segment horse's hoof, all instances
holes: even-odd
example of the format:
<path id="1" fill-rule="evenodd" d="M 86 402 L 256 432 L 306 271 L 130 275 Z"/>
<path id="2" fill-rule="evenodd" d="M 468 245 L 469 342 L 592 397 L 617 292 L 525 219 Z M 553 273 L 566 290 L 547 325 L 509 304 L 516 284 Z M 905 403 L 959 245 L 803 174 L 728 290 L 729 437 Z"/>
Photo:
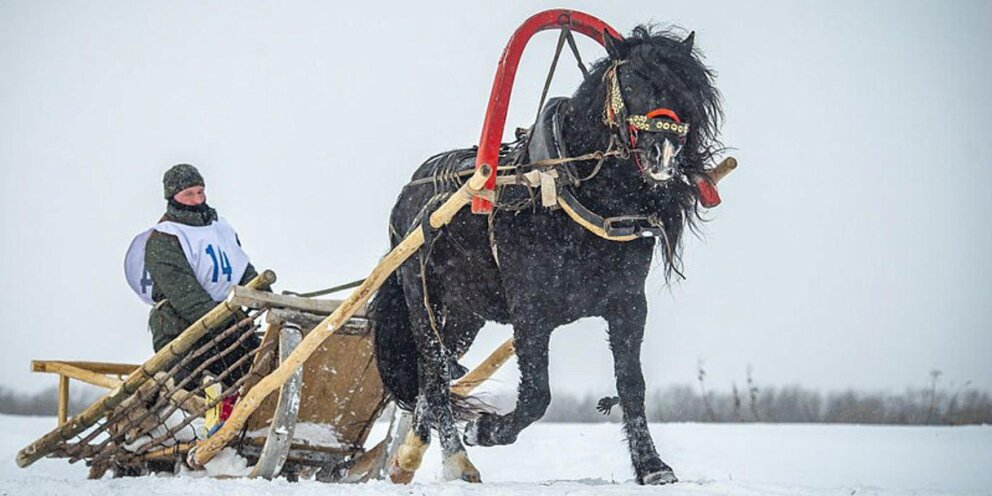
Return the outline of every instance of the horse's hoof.
<path id="1" fill-rule="evenodd" d="M 392 459 L 389 465 L 388 473 L 391 481 L 397 484 L 407 484 L 411 482 L 417 470 L 421 465 L 423 456 L 429 445 L 411 430 L 407 435 L 404 441 L 397 450 L 396 454 Z"/>
<path id="2" fill-rule="evenodd" d="M 455 358 L 451 358 L 448 363 L 452 381 L 453 380 L 457 380 L 466 375 L 470 371 L 467 367 L 459 363 Z"/>
<path id="3" fill-rule="evenodd" d="M 479 446 L 479 433 L 478 420 L 472 420 L 467 423 L 465 427 L 464 432 L 463 439 L 465 444 L 473 446 Z"/>
<path id="4" fill-rule="evenodd" d="M 443 464 L 443 475 L 446 480 L 460 480 L 472 483 L 481 483 L 481 477 L 479 472 L 469 459 L 465 451 L 461 451 L 444 459 Z"/>
<path id="5" fill-rule="evenodd" d="M 395 484 L 409 484 L 412 480 L 415 474 L 415 471 L 408 471 L 399 466 L 395 461 L 389 466 L 388 475 L 391 482 Z"/>
<path id="6" fill-rule="evenodd" d="M 662 485 L 676 483 L 678 480 L 671 469 L 666 469 L 660 471 L 648 474 L 642 477 L 638 482 L 643 485 Z"/>
<path id="7" fill-rule="evenodd" d="M 513 432 L 502 423 L 503 418 L 493 414 L 483 414 L 478 418 L 467 423 L 464 432 L 463 439 L 465 444 L 473 446 L 485 446 L 506 445 L 511 444 L 516 441 L 517 433 Z"/>

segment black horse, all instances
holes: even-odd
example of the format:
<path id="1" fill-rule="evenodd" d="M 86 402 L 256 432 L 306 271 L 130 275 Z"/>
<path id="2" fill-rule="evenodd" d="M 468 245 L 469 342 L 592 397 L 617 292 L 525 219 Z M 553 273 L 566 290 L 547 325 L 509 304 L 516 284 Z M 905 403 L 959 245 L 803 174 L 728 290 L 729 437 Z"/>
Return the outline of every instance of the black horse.
<path id="1" fill-rule="evenodd" d="M 608 58 L 598 61 L 572 97 L 551 100 L 538 124 L 516 144 L 504 146 L 500 164 L 520 164 L 515 173 L 522 176 L 535 160 L 607 152 L 603 156 L 556 166 L 558 193 L 580 207 L 571 209 L 616 220 L 597 234 L 560 209 L 542 206 L 539 193 L 525 185 L 506 185 L 499 190 L 494 213 L 486 217 L 462 211 L 442 230 L 427 233 L 426 246 L 387 280 L 371 303 L 378 366 L 385 385 L 402 408 L 414 411 L 413 441 L 420 446 L 419 454 L 400 453 L 400 470 L 415 469 L 435 427 L 442 445 L 445 478 L 478 481 L 478 473 L 469 461 L 455 426 L 458 400 L 453 408 L 448 385 L 463 371 L 454 359 L 466 352 L 486 320 L 511 324 L 521 378 L 516 408 L 509 414 L 482 413 L 465 427 L 465 443 L 484 446 L 513 444 L 521 430 L 542 417 L 551 400 L 548 379 L 549 338 L 556 328 L 585 317 L 600 316 L 606 321 L 624 427 L 638 484 L 662 484 L 677 481 L 672 470 L 658 455 L 645 420 L 645 385 L 639 356 L 647 311 L 644 286 L 655 252 L 660 253 L 667 277 L 680 271 L 680 243 L 684 229 L 699 221 L 701 194 L 695 183 L 720 149 L 717 134 L 722 115 L 721 99 L 713 84 L 714 76 L 693 49 L 693 33 L 686 38 L 640 26 L 625 40 L 604 34 Z M 390 235 L 393 246 L 447 196 L 474 165 L 475 149 L 438 154 L 420 167 L 400 195 L 390 217 Z M 603 235 L 626 232 L 625 242 Z"/>

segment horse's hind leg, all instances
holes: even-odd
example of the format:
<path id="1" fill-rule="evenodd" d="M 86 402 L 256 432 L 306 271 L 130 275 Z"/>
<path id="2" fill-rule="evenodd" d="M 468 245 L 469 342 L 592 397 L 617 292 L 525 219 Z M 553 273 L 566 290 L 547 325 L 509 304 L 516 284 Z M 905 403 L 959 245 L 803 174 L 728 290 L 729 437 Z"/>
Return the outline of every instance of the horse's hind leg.
<path id="1" fill-rule="evenodd" d="M 480 482 L 481 478 L 478 471 L 470 461 L 459 437 L 450 399 L 450 388 L 451 378 L 447 354 L 438 332 L 432 327 L 430 318 L 424 304 L 425 300 L 418 270 L 409 263 L 400 268 L 415 340 L 419 352 L 420 386 L 420 393 L 425 404 L 423 418 L 435 427 L 441 445 L 445 478 L 449 480 L 461 479 L 470 482 Z"/>
<path id="2" fill-rule="evenodd" d="M 647 425 L 644 403 L 645 397 L 645 388 L 640 359 L 640 352 L 646 317 L 646 302 L 643 295 L 635 295 L 622 299 L 606 317 L 609 326 L 609 340 L 614 360 L 616 383 L 623 415 L 624 427 L 638 484 L 665 484 L 677 481 L 672 469 L 659 458 Z"/>
<path id="3" fill-rule="evenodd" d="M 514 341 L 519 369 L 521 374 L 516 408 L 507 415 L 484 414 L 466 427 L 465 438 L 468 443 L 482 446 L 505 445 L 513 443 L 522 430 L 543 416 L 551 400 L 551 396 L 548 378 L 548 351 L 551 329 L 514 324 Z"/>
<path id="4" fill-rule="evenodd" d="M 411 482 L 422 462 L 423 456 L 430 444 L 430 420 L 427 414 L 427 405 L 423 395 L 419 395 L 417 401 L 410 428 L 392 460 L 388 469 L 388 474 L 391 481 L 396 484 L 407 484 Z"/>

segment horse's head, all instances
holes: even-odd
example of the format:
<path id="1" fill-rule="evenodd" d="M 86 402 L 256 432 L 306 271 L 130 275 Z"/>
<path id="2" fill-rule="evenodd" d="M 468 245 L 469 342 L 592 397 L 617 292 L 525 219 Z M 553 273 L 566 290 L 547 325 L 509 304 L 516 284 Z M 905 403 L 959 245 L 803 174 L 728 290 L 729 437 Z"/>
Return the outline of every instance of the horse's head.
<path id="1" fill-rule="evenodd" d="M 721 113 L 719 94 L 713 84 L 713 74 L 702 63 L 693 49 L 694 32 L 682 39 L 665 32 L 655 34 L 643 27 L 637 27 L 627 40 L 616 39 L 604 31 L 604 38 L 609 60 L 599 63 L 606 69 L 601 73 L 606 94 L 603 109 L 604 123 L 615 132 L 621 147 L 627 150 L 643 178 L 656 187 L 674 180 L 692 181 L 690 176 L 702 172 L 705 161 L 710 160 Z"/>
<path id="2" fill-rule="evenodd" d="M 691 227 L 699 217 L 698 206 L 712 202 L 713 178 L 705 168 L 722 148 L 718 138 L 719 123 L 722 119 L 721 98 L 713 82 L 715 75 L 702 62 L 694 44 L 694 35 L 678 36 L 670 31 L 636 27 L 627 39 L 617 39 L 604 32 L 605 47 L 610 56 L 597 62 L 570 100 L 566 114 L 565 140 L 572 155 L 611 150 L 618 153 L 600 170 L 595 161 L 578 165 L 579 173 L 596 178 L 582 185 L 583 202 L 603 214 L 652 215 L 664 224 L 666 273 L 677 270 L 682 230 L 687 224 Z"/>

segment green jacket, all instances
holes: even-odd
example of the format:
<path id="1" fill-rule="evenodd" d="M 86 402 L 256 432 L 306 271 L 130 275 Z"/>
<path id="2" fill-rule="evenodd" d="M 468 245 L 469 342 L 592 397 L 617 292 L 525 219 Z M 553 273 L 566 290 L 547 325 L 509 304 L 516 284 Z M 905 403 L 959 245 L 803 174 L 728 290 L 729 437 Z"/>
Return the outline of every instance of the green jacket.
<path id="1" fill-rule="evenodd" d="M 145 265 L 153 282 L 152 298 L 156 303 L 149 314 L 149 328 L 153 337 L 153 347 L 156 352 L 174 339 L 194 322 L 214 308 L 217 304 L 201 286 L 181 247 L 179 240 L 174 236 L 156 231 L 152 231 L 145 248 Z M 198 212 L 178 208 L 170 203 L 161 221 L 170 221 L 193 226 L 206 226 L 218 218 L 214 209 Z M 244 285 L 258 275 L 255 268 L 249 263 L 239 284 Z"/>

